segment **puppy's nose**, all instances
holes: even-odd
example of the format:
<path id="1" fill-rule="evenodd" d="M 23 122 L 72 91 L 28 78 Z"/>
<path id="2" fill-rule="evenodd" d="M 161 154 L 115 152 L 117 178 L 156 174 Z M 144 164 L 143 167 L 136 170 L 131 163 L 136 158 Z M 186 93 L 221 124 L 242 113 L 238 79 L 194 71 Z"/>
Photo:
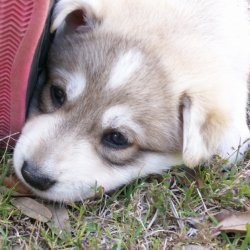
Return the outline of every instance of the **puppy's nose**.
<path id="1" fill-rule="evenodd" d="M 45 191 L 52 187 L 56 182 L 55 180 L 54 180 L 42 173 L 41 172 L 38 168 L 29 163 L 25 161 L 22 167 L 21 172 L 23 177 L 28 184 L 37 189 L 43 191 Z"/>

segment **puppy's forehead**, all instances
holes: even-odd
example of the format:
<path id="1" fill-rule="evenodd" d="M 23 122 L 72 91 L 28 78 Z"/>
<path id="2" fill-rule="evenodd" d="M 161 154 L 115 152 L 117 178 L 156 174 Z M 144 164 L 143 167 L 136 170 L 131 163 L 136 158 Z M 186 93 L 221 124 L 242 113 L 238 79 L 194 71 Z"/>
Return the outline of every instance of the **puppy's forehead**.
<path id="1" fill-rule="evenodd" d="M 135 48 L 134 48 L 129 49 L 129 50 L 121 52 L 117 57 L 112 67 L 109 80 L 108 81 L 106 87 L 107 90 L 113 90 L 120 87 L 128 82 L 129 79 L 139 70 L 142 65 L 143 59 L 143 54 L 140 50 Z"/>
<path id="2" fill-rule="evenodd" d="M 109 86 L 111 87 L 118 86 L 128 79 L 126 75 L 130 75 L 136 71 L 142 63 L 143 53 L 142 48 L 138 48 L 138 43 L 134 41 L 129 41 L 124 38 L 118 37 L 112 34 L 99 34 L 94 33 L 87 34 L 75 34 L 71 36 L 67 36 L 60 39 L 55 39 L 50 52 L 49 61 L 50 62 L 49 69 L 58 66 L 63 68 L 70 72 L 77 70 L 84 72 L 87 80 L 95 80 L 106 77 L 106 84 L 109 80 Z M 115 80 L 117 78 L 121 79 L 118 84 Z"/>
<path id="3" fill-rule="evenodd" d="M 90 113 L 92 117 L 98 117 L 111 107 L 122 104 L 129 104 L 130 107 L 136 107 L 144 113 L 150 110 L 150 105 L 145 105 L 145 100 L 149 103 L 154 103 L 155 106 L 160 106 L 165 104 L 165 89 L 166 83 L 165 73 L 157 57 L 140 43 L 135 41 L 128 41 L 124 38 L 116 37 L 111 34 L 77 34 L 73 37 L 69 36 L 60 41 L 55 41 L 50 54 L 50 64 L 49 66 L 50 74 L 53 75 L 56 68 L 60 67 L 70 75 L 67 82 L 68 86 L 66 91 L 72 91 L 72 97 L 80 94 L 82 98 L 77 101 L 76 105 L 77 109 L 84 109 L 80 116 L 86 116 Z"/>
<path id="4" fill-rule="evenodd" d="M 143 48 L 139 46 L 136 42 L 112 36 L 108 34 L 100 35 L 86 34 L 84 35 L 77 35 L 69 38 L 65 38 L 61 41 L 55 41 L 50 54 L 50 63 L 49 68 L 52 78 L 64 78 L 66 85 L 66 90 L 70 100 L 76 99 L 80 95 L 85 96 L 97 92 L 108 93 L 111 91 L 118 91 L 132 84 L 141 73 L 143 68 L 145 69 L 145 59 L 148 57 Z M 56 71 L 60 73 L 62 74 L 56 74 Z"/>

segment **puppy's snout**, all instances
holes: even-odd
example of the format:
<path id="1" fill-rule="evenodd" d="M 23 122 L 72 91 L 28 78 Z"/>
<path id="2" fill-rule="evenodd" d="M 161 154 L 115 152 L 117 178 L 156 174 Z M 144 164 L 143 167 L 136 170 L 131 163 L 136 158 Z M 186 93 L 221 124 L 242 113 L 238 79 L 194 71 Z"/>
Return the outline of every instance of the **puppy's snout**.
<path id="1" fill-rule="evenodd" d="M 52 187 L 52 186 L 57 182 L 41 172 L 37 167 L 25 161 L 22 167 L 21 172 L 24 179 L 29 185 L 39 190 L 44 191 L 45 191 Z"/>

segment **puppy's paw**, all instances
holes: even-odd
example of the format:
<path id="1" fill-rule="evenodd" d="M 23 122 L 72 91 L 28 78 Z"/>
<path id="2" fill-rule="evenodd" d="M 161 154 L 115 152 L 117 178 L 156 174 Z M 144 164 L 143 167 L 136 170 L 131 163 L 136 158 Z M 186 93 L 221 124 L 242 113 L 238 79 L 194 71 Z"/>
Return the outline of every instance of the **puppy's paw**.
<path id="1" fill-rule="evenodd" d="M 222 158 L 227 160 L 228 164 L 235 163 L 243 159 L 245 154 L 250 148 L 250 133 L 248 128 L 247 125 L 241 125 L 243 126 L 239 129 L 233 128 L 227 130 L 226 132 L 223 136 L 220 144 L 218 148 L 218 152 L 217 152 Z"/>

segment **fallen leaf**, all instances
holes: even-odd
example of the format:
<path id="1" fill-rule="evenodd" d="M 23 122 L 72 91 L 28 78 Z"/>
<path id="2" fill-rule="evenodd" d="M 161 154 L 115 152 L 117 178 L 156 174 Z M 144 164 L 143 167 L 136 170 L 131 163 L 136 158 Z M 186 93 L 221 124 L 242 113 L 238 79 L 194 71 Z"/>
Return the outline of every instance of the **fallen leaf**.
<path id="1" fill-rule="evenodd" d="M 37 220 L 43 222 L 47 222 L 52 219 L 52 214 L 50 210 L 42 204 L 33 199 L 26 197 L 19 197 L 17 198 L 12 198 L 11 201 L 12 205 L 19 209 L 23 214 L 28 216 L 29 217 Z"/>
<path id="2" fill-rule="evenodd" d="M 65 232 L 71 232 L 71 228 L 70 223 L 68 212 L 65 206 L 62 205 L 60 206 L 56 204 L 52 205 L 47 205 L 52 214 L 52 218 L 50 222 L 48 224 L 49 226 L 54 228 L 56 231 L 57 235 L 62 235 L 64 231 Z"/>
<path id="3" fill-rule="evenodd" d="M 224 218 L 217 226 L 216 228 L 221 231 L 226 232 L 246 232 L 246 225 L 249 224 L 250 224 L 250 211 L 247 212 L 239 213 L 229 215 L 229 216 Z"/>
<path id="4" fill-rule="evenodd" d="M 11 189 L 14 188 L 15 191 L 21 194 L 31 194 L 31 191 L 23 184 L 21 182 L 17 177 L 16 175 L 12 175 L 10 176 L 5 178 L 3 182 L 3 184 L 7 187 Z"/>
<path id="5" fill-rule="evenodd" d="M 219 213 L 215 214 L 214 217 L 217 221 L 218 223 L 229 217 L 231 215 L 233 215 L 233 212 L 226 209 L 222 209 Z"/>

